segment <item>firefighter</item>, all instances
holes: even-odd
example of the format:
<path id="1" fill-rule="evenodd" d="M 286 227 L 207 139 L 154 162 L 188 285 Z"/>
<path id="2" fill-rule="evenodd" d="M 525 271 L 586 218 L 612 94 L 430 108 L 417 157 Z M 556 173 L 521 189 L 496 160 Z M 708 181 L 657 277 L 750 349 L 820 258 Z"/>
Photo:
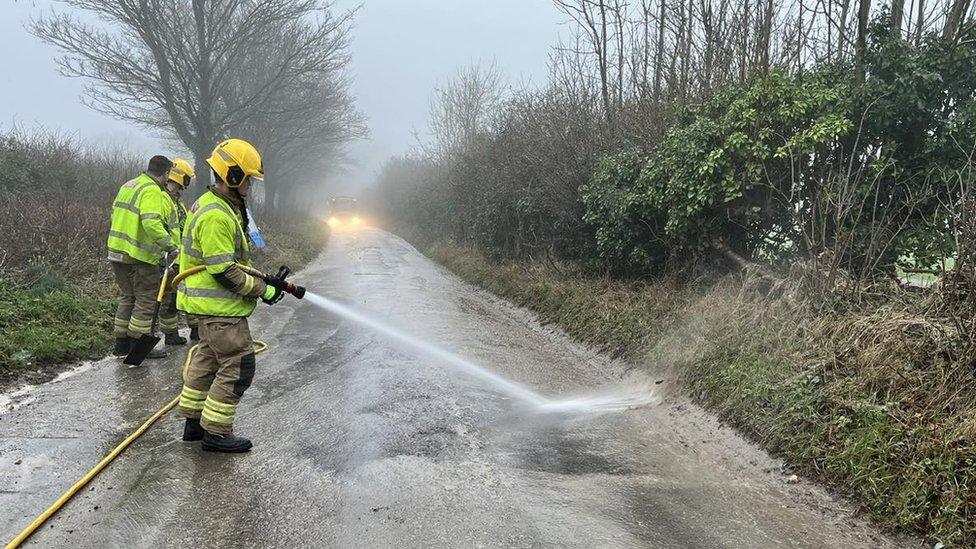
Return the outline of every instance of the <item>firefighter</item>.
<path id="1" fill-rule="evenodd" d="M 187 215 L 187 210 L 181 199 L 182 194 L 188 187 L 195 174 L 193 167 L 185 160 L 181 158 L 173 158 L 173 164 L 166 187 L 169 195 L 173 201 L 177 216 L 177 222 L 174 237 L 177 243 L 181 242 Z M 163 305 L 160 312 L 160 327 L 165 336 L 164 345 L 185 345 L 187 340 L 180 335 L 178 329 L 179 313 L 176 307 L 176 292 L 169 291 L 165 294 Z M 187 315 L 187 323 L 191 330 L 190 335 L 190 340 L 199 340 L 196 318 L 191 315 Z"/>
<path id="2" fill-rule="evenodd" d="M 115 344 L 114 356 L 128 355 L 134 341 L 142 335 L 150 333 L 156 296 L 161 279 L 163 265 L 175 258 L 177 247 L 172 230 L 176 223 L 176 216 L 172 201 L 167 195 L 165 186 L 172 163 L 167 157 L 157 155 L 150 159 L 146 171 L 120 188 L 113 204 L 110 230 L 107 242 L 108 256 L 119 290 L 120 298 L 114 321 Z M 160 349 L 152 349 L 147 358 L 163 358 L 167 354 Z"/>
<path id="3" fill-rule="evenodd" d="M 215 184 L 191 207 L 183 237 L 180 258 L 181 271 L 205 264 L 205 270 L 187 277 L 179 286 L 177 294 L 178 309 L 198 317 L 200 340 L 184 373 L 184 384 L 179 402 L 180 413 L 186 418 L 183 441 L 202 441 L 202 450 L 233 453 L 246 452 L 252 447 L 251 441 L 233 434 L 233 424 L 240 399 L 252 382 L 255 371 L 255 356 L 247 319 L 253 313 L 258 297 L 270 305 L 279 301 L 286 283 L 272 277 L 266 282 L 243 271 L 236 264 L 249 265 L 250 246 L 246 229 L 248 222 L 245 200 L 254 182 L 264 179 L 260 154 L 251 144 L 239 139 L 228 139 L 217 146 L 207 161 L 214 174 Z"/>

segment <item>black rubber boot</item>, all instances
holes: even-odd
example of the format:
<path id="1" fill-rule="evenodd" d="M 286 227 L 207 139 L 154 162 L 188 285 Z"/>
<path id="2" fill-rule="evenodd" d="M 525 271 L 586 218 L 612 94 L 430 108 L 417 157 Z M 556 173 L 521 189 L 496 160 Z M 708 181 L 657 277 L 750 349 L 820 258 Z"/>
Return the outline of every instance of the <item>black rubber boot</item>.
<path id="1" fill-rule="evenodd" d="M 249 451 L 252 447 L 252 443 L 249 439 L 238 437 L 232 434 L 228 435 L 224 435 L 216 434 L 205 431 L 202 441 L 202 449 L 205 451 L 227 453 L 241 453 Z"/>
<path id="2" fill-rule="evenodd" d="M 153 348 L 146 356 L 147 359 L 160 359 L 165 358 L 169 355 L 165 350 L 158 348 Z"/>
<path id="3" fill-rule="evenodd" d="M 125 336 L 127 337 L 120 337 L 116 338 L 113 354 L 115 356 L 126 356 L 130 352 L 132 344 L 132 338 Z"/>
<path id="4" fill-rule="evenodd" d="M 190 340 L 195 341 L 199 341 L 200 337 L 199 338 L 199 333 L 198 326 L 193 326 L 191 327 L 190 336 Z"/>
<path id="5" fill-rule="evenodd" d="M 182 440 L 184 441 L 191 442 L 199 441 L 203 439 L 206 431 L 201 426 L 199 418 L 186 418 Z"/>
<path id="6" fill-rule="evenodd" d="M 186 338 L 183 338 L 178 332 L 176 333 L 165 334 L 164 345 L 171 345 L 176 346 L 185 345 L 187 342 Z"/>

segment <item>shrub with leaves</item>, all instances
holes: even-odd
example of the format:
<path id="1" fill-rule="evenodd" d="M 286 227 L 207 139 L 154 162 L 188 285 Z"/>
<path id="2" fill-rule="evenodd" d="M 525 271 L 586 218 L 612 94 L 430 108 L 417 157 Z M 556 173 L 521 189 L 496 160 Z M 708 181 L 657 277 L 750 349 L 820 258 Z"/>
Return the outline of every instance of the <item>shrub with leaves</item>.
<path id="1" fill-rule="evenodd" d="M 585 219 L 596 226 L 600 251 L 609 261 L 616 261 L 625 254 L 634 267 L 650 271 L 663 254 L 662 247 L 693 253 L 702 250 L 712 239 L 721 238 L 735 251 L 750 256 L 769 247 L 783 249 L 796 241 L 796 224 L 791 206 L 814 193 L 823 171 L 818 164 L 831 161 L 830 149 L 852 130 L 849 87 L 826 72 L 795 78 L 778 72 L 757 80 L 747 89 L 725 89 L 698 111 L 685 114 L 686 122 L 671 129 L 634 179 L 637 158 L 606 158 L 582 193 L 587 210 Z M 626 222 L 607 212 L 626 212 Z"/>

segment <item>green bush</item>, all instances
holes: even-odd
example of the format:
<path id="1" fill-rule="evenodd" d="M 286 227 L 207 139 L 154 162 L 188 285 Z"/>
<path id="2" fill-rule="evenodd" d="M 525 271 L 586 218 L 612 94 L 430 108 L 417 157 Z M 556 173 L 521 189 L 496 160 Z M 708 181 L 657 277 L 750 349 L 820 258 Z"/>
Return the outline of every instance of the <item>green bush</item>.
<path id="1" fill-rule="evenodd" d="M 868 270 L 892 274 L 899 263 L 928 265 L 951 254 L 955 243 L 950 228 L 955 210 L 971 179 L 970 155 L 976 143 L 976 47 L 970 42 L 952 45 L 933 35 L 919 45 L 908 43 L 877 23 L 872 30 L 865 84 L 856 85 L 851 67 L 825 66 L 793 76 L 779 71 L 752 81 L 749 86 L 726 88 L 699 108 L 687 111 L 650 153 L 641 156 L 629 151 L 605 157 L 581 192 L 586 221 L 595 228 L 597 249 L 603 261 L 613 268 L 655 273 L 668 256 L 686 265 L 699 259 L 716 241 L 744 257 L 774 262 L 819 257 L 827 250 L 838 257 L 840 265 L 857 274 Z"/>

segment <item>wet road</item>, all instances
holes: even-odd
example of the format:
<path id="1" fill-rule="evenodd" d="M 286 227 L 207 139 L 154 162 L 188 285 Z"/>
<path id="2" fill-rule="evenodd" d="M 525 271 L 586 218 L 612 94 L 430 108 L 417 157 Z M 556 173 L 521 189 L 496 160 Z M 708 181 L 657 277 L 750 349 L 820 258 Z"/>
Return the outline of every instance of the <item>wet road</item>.
<path id="1" fill-rule="evenodd" d="M 213 455 L 179 441 L 182 421 L 173 414 L 163 419 L 33 537 L 28 546 L 120 547 L 305 546 L 366 547 L 882 547 L 897 546 L 851 517 L 851 508 L 806 483 L 787 484 L 776 463 L 681 398 L 619 414 L 563 419 L 530 414 L 493 388 L 412 353 L 371 332 L 303 302 L 288 300 L 255 314 L 252 331 L 272 348 L 259 356 L 256 380 L 241 404 L 236 431 L 255 440 L 255 450 L 244 456 Z M 397 238 L 375 229 L 335 234 L 326 252 L 296 278 L 313 290 L 355 306 L 550 396 L 642 379 L 643 374 L 575 344 L 559 332 L 539 325 L 531 315 L 460 281 Z M 0 413 L 0 540 L 9 540 L 128 433 L 178 392 L 181 355 L 132 370 L 109 358 L 72 377 L 20 395 Z"/>

